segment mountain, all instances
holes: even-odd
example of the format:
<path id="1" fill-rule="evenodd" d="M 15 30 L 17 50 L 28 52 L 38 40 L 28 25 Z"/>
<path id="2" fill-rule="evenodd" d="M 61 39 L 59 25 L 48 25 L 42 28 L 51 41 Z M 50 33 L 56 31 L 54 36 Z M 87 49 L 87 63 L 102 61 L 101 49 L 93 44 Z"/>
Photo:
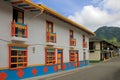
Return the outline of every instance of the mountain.
<path id="1" fill-rule="evenodd" d="M 95 38 L 106 40 L 112 42 L 116 42 L 114 43 L 120 42 L 120 27 L 110 27 L 104 26 L 99 28 L 94 32 L 96 33 L 96 37 Z"/>

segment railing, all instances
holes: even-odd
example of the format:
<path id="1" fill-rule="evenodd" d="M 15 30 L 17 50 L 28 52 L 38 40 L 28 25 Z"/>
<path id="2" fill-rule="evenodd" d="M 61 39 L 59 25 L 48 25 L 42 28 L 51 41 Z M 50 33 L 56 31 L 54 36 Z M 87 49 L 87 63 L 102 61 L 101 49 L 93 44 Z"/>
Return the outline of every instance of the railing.
<path id="1" fill-rule="evenodd" d="M 87 42 L 83 42 L 83 48 L 87 48 Z"/>
<path id="2" fill-rule="evenodd" d="M 76 46 L 76 39 L 72 38 L 70 40 L 70 46 Z"/>
<path id="3" fill-rule="evenodd" d="M 57 43 L 56 42 L 56 33 L 51 32 L 47 32 L 47 42 Z"/>
<path id="4" fill-rule="evenodd" d="M 16 37 L 28 38 L 28 26 L 26 24 L 15 22 L 15 20 L 14 20 L 11 25 L 11 36 Z"/>

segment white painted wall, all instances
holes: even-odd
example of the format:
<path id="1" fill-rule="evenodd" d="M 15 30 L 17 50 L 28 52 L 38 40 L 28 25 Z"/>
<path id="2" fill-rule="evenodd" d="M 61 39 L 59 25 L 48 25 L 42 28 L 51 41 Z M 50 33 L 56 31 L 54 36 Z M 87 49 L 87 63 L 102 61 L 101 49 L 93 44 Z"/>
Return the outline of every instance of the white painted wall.
<path id="1" fill-rule="evenodd" d="M 100 50 L 100 42 L 95 42 L 94 45 L 95 43 L 95 48 L 96 50 Z"/>
<path id="2" fill-rule="evenodd" d="M 8 53 L 9 55 L 8 50 L 8 45 L 6 44 L 10 43 L 5 41 L 10 41 L 11 39 L 10 34 L 11 36 L 10 30 L 10 26 L 12 18 L 12 7 L 11 6 L 7 6 L 9 5 L 7 4 L 1 0 L 0 1 L 0 67 L 8 67 L 9 65 L 9 60 L 8 57 L 9 57 Z"/>
<path id="3" fill-rule="evenodd" d="M 87 44 L 86 53 L 86 60 L 89 60 L 89 36 L 87 34 L 86 39 Z"/>
<path id="4" fill-rule="evenodd" d="M 96 52 L 95 50 L 94 53 L 90 53 L 90 57 L 89 60 L 100 60 L 101 53 L 100 50 L 100 42 L 94 42 Z"/>
<path id="5" fill-rule="evenodd" d="M 44 46 L 45 48 L 46 38 L 46 23 L 44 19 L 45 18 L 40 17 L 43 15 L 35 16 L 39 14 L 40 13 L 29 12 L 25 12 L 25 23 L 27 23 L 29 28 L 28 27 L 29 31 L 28 29 L 29 33 L 27 34 L 29 34 L 28 39 L 29 40 L 25 43 L 30 45 L 29 48 L 28 57 L 29 55 L 28 60 L 28 65 L 34 65 L 41 64 L 39 65 L 44 64 L 45 64 L 45 50 Z M 33 47 L 35 47 L 35 53 L 33 53 Z"/>
<path id="6" fill-rule="evenodd" d="M 100 51 L 95 51 L 94 53 L 90 53 L 90 57 L 89 60 L 100 60 Z"/>
<path id="7" fill-rule="evenodd" d="M 86 41 L 88 44 L 89 39 L 87 34 L 79 29 L 74 27 L 73 26 L 68 24 L 53 17 L 45 14 L 41 14 L 38 12 L 33 12 L 25 11 L 25 20 L 24 18 L 25 24 L 27 23 L 29 28 L 28 32 L 29 31 L 28 41 L 25 42 L 25 44 L 29 44 L 28 51 L 28 66 L 40 64 L 41 65 L 45 64 L 45 50 L 44 50 L 46 46 L 46 20 L 50 21 L 54 23 L 54 32 L 56 33 L 57 37 L 57 42 L 55 46 L 53 47 L 59 48 L 63 48 L 64 58 L 64 62 L 69 62 L 69 52 L 70 48 L 69 43 L 69 31 L 71 28 L 74 32 L 74 38 L 75 38 L 77 43 L 75 47 L 76 50 L 79 50 L 79 59 L 82 60 L 83 60 L 83 55 L 82 40 L 82 36 L 83 34 L 86 35 Z M 1 34 L 0 39 L 4 39 L 10 41 L 11 39 L 10 31 L 10 27 L 12 19 L 12 7 L 5 2 L 1 1 L 0 2 L 0 34 Z M 9 59 L 8 46 L 7 47 L 8 42 L 4 42 L 0 40 L 0 67 L 8 67 L 9 64 L 7 63 L 9 62 L 8 59 Z M 84 51 L 86 52 L 87 56 L 86 55 L 88 61 L 89 56 L 88 56 L 89 54 L 88 49 L 89 49 L 88 45 L 86 49 Z M 35 48 L 35 52 L 33 52 L 33 47 Z M 6 34 L 3 34 L 4 33 Z"/>

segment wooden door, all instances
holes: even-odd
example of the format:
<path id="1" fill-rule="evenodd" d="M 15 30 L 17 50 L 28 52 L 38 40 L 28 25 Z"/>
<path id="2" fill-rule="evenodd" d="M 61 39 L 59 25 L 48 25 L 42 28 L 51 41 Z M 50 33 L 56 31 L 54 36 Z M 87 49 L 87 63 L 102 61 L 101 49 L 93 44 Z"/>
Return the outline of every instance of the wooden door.
<path id="1" fill-rule="evenodd" d="M 57 52 L 57 65 L 58 63 L 57 67 L 58 65 L 58 70 L 62 70 L 63 58 L 63 50 L 62 49 L 58 49 Z"/>
<path id="2" fill-rule="evenodd" d="M 79 54 L 77 50 L 75 52 L 75 64 L 77 68 L 79 65 Z"/>

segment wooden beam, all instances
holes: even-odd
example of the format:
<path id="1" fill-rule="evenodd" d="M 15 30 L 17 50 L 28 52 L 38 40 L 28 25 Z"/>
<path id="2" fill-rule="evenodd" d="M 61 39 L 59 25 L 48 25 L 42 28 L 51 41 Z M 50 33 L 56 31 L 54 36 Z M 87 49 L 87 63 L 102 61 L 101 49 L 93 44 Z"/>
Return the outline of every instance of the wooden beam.
<path id="1" fill-rule="evenodd" d="M 35 7 L 24 7 L 24 9 L 30 10 L 31 9 L 35 9 Z"/>
<path id="2" fill-rule="evenodd" d="M 41 11 L 39 9 L 35 9 L 33 10 L 29 10 L 32 12 Z"/>
<path id="3" fill-rule="evenodd" d="M 22 1 L 17 1 L 13 2 L 10 3 L 14 4 L 19 4 L 24 2 Z"/>
<path id="4" fill-rule="evenodd" d="M 18 5 L 18 7 L 22 7 L 31 6 L 28 4 L 22 4 Z"/>
<path id="5" fill-rule="evenodd" d="M 9 1 L 10 2 L 12 0 L 3 0 L 5 1 Z"/>

